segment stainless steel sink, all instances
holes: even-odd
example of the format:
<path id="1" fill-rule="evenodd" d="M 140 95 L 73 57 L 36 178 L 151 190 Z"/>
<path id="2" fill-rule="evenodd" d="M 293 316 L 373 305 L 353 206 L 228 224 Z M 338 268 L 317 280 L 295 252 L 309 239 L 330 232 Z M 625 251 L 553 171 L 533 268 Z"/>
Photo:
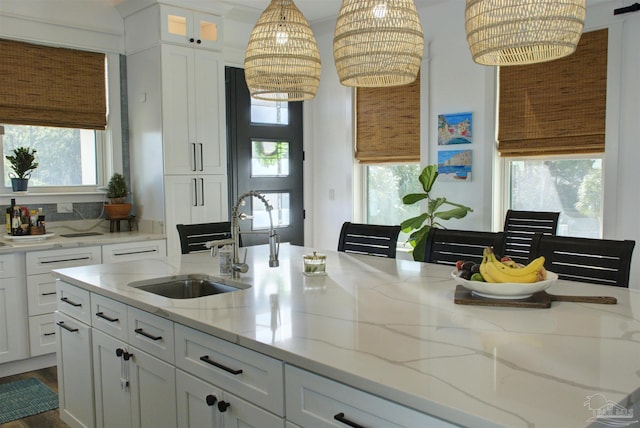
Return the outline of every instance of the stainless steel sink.
<path id="1" fill-rule="evenodd" d="M 214 277 L 202 274 L 187 274 L 148 280 L 132 282 L 127 285 L 151 293 L 174 299 L 190 299 L 237 291 L 244 289 L 250 288 L 250 285 L 226 279 Z"/>

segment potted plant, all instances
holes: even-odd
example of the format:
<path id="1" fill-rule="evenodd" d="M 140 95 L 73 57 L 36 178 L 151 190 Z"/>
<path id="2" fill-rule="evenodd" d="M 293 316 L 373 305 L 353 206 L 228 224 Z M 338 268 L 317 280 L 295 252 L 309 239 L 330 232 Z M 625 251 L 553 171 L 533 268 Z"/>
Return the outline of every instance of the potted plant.
<path id="1" fill-rule="evenodd" d="M 28 147 L 19 147 L 13 150 L 13 155 L 7 155 L 6 158 L 9 162 L 14 173 L 8 173 L 11 179 L 13 191 L 26 191 L 28 186 L 28 181 L 31 176 L 31 173 L 40 165 L 35 160 L 35 156 L 36 150 Z"/>
<path id="2" fill-rule="evenodd" d="M 449 201 L 444 197 L 433 198 L 430 193 L 435 182 L 438 176 L 437 165 L 428 165 L 423 170 L 418 178 L 423 188 L 424 193 L 414 193 L 405 195 L 402 200 L 404 204 L 411 204 L 425 200 L 426 202 L 426 211 L 418 216 L 410 218 L 401 222 L 401 228 L 404 233 L 412 232 L 408 239 L 413 248 L 413 259 L 419 261 L 424 260 L 424 254 L 428 232 L 431 227 L 443 227 L 438 220 L 448 220 L 452 218 L 462 218 L 466 216 L 468 212 L 474 212 L 469 207 Z M 437 210 L 446 205 L 453 207 L 447 210 L 439 211 Z"/>
<path id="3" fill-rule="evenodd" d="M 131 204 L 124 201 L 128 195 L 128 189 L 126 181 L 123 175 L 119 173 L 114 173 L 110 179 L 107 186 L 107 192 L 106 196 L 109 200 L 109 203 L 105 203 L 104 207 L 108 218 L 111 219 L 119 219 L 127 217 L 131 208 Z"/>

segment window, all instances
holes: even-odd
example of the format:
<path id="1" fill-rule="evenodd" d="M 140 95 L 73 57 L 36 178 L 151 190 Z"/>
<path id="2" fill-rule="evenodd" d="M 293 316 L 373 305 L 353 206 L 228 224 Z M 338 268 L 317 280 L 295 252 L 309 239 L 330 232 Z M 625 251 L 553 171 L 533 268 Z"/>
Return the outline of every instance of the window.
<path id="1" fill-rule="evenodd" d="M 499 93 L 498 150 L 505 161 L 505 207 L 518 210 L 560 211 L 558 235 L 598 238 L 602 238 L 602 162 L 605 145 L 608 31 L 604 29 L 583 33 L 575 54 L 555 61 L 514 67 L 500 67 Z"/>
<path id="2" fill-rule="evenodd" d="M 14 125 L 5 125 L 5 134 L 3 140 L 4 176 L 4 186 L 10 187 L 10 165 L 5 156 L 12 153 L 16 147 L 29 147 L 36 150 L 36 160 L 39 164 L 38 168 L 31 174 L 28 187 L 97 186 L 97 167 L 98 163 L 97 134 L 103 134 L 98 131 L 81 129 Z"/>
<path id="3" fill-rule="evenodd" d="M 399 225 L 403 220 L 420 214 L 420 204 L 404 205 L 401 198 L 408 193 L 419 193 L 423 191 L 417 178 L 420 173 L 420 165 L 416 163 L 400 165 L 387 164 L 377 165 L 367 165 L 365 177 L 366 223 L 370 224 L 393 225 Z M 398 242 L 404 242 L 408 239 L 408 235 L 401 233 Z"/>
<path id="4" fill-rule="evenodd" d="M 552 211 L 560 211 L 557 235 L 596 238 L 602 238 L 602 158 L 594 156 L 582 158 L 530 159 L 510 159 L 506 162 L 508 171 L 509 183 L 508 206 L 515 210 Z"/>

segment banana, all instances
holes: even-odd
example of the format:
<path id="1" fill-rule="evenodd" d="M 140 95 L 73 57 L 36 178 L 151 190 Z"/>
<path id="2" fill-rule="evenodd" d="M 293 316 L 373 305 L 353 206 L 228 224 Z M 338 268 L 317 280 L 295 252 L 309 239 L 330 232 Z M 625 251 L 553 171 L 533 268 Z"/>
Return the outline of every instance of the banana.
<path id="1" fill-rule="evenodd" d="M 545 260 L 542 256 L 535 259 L 530 263 L 522 268 L 516 267 L 511 267 L 496 259 L 491 248 L 487 248 L 487 260 L 485 268 L 488 275 L 494 280 L 491 282 L 533 283 L 546 278 L 546 272 L 543 265 Z"/>
<path id="2" fill-rule="evenodd" d="M 487 271 L 487 267 L 489 255 L 488 250 L 486 247 L 483 252 L 483 259 L 480 265 L 479 270 L 486 282 L 496 282 L 493 278 Z"/>

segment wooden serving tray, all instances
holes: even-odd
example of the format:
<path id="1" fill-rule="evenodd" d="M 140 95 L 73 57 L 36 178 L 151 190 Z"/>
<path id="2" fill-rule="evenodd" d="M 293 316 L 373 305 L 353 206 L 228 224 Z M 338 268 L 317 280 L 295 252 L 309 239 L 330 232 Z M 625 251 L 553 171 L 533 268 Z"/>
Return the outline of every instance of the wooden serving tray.
<path id="1" fill-rule="evenodd" d="M 617 304 L 617 298 L 606 296 L 579 296 L 557 295 L 550 294 L 545 291 L 534 293 L 531 297 L 524 299 L 494 299 L 477 296 L 461 285 L 457 285 L 454 296 L 454 303 L 465 305 L 493 306 L 498 307 L 512 307 L 535 308 L 549 308 L 552 301 L 559 301 L 602 304 Z"/>

